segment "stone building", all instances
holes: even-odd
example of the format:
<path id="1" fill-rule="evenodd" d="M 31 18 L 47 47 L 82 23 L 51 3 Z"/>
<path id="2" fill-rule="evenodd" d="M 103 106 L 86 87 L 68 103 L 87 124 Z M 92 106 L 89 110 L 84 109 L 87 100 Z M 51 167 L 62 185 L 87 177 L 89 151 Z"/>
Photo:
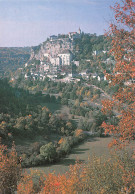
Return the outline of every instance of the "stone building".
<path id="1" fill-rule="evenodd" d="M 66 65 L 70 65 L 72 60 L 72 52 L 69 50 L 65 50 L 58 55 L 59 56 L 61 60 L 61 64 L 62 66 Z"/>

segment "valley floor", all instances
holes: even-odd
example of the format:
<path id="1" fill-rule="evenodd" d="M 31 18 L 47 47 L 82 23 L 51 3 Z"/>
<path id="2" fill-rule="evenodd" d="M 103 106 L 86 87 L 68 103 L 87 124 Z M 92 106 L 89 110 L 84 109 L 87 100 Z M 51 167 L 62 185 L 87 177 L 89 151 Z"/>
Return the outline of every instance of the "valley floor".
<path id="1" fill-rule="evenodd" d="M 44 166 L 45 167 L 37 167 L 26 169 L 28 172 L 32 169 L 33 170 L 40 170 L 45 172 L 46 173 L 52 172 L 55 171 L 57 175 L 58 173 L 62 174 L 68 171 L 70 165 L 74 165 L 76 161 L 77 160 L 81 162 L 87 162 L 89 156 L 93 156 L 94 155 L 99 157 L 104 156 L 107 158 L 110 156 L 109 151 L 108 145 L 112 139 L 111 137 L 102 138 L 96 137 L 94 138 L 90 138 L 85 142 L 81 144 L 80 145 L 73 148 L 71 154 L 66 157 L 56 164 Z"/>

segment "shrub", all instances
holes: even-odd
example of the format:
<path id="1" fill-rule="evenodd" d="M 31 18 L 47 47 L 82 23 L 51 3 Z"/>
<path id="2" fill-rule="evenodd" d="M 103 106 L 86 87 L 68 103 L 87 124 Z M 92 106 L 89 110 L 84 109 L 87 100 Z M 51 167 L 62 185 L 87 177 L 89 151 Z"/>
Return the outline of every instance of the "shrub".
<path id="1" fill-rule="evenodd" d="M 77 139 L 79 138 L 74 136 L 72 137 L 73 145 L 76 145 L 77 144 L 79 140 Z"/>
<path id="2" fill-rule="evenodd" d="M 135 176 L 133 169 L 133 161 L 128 158 L 130 157 L 126 154 L 123 155 L 125 156 L 121 158 L 117 155 L 112 155 L 112 156 L 109 160 L 105 160 L 105 158 L 100 158 L 93 156 L 93 157 L 89 159 L 88 164 L 83 169 L 82 176 L 82 180 L 84 191 L 86 191 L 92 193 L 128 193 L 132 194 L 134 190 L 134 174 Z"/>
<path id="3" fill-rule="evenodd" d="M 74 133 L 74 135 L 76 138 L 76 140 L 77 138 L 79 142 L 80 141 L 84 140 L 85 136 L 85 134 L 84 134 L 82 129 L 76 129 Z"/>
<path id="4" fill-rule="evenodd" d="M 37 165 L 41 165 L 46 163 L 45 162 L 44 156 L 43 156 L 40 154 L 36 156 L 37 164 Z"/>
<path id="5" fill-rule="evenodd" d="M 10 152 L 8 153 L 7 147 L 3 145 L 0 145 L 0 193 L 3 194 L 7 194 L 11 193 L 16 190 L 17 186 L 17 183 L 20 178 L 21 171 L 21 167 L 19 163 L 18 165 L 18 160 L 17 153 L 16 153 L 14 145 L 13 146 Z"/>
<path id="6" fill-rule="evenodd" d="M 32 151 L 33 152 L 41 153 L 40 152 L 41 143 L 37 142 L 35 142 L 31 145 Z"/>
<path id="7" fill-rule="evenodd" d="M 30 167 L 31 165 L 31 163 L 28 157 L 23 160 L 22 161 L 21 165 L 23 166 L 21 167 Z"/>
<path id="8" fill-rule="evenodd" d="M 50 162 L 51 162 L 55 159 L 56 155 L 56 150 L 52 142 L 51 142 L 47 144 L 42 146 L 40 149 L 40 155 L 42 155 L 45 159 L 46 160 Z"/>
<path id="9" fill-rule="evenodd" d="M 38 160 L 36 156 L 37 156 L 37 153 L 33 153 L 30 157 L 29 159 L 31 166 L 35 166 L 38 165 Z"/>
<path id="10" fill-rule="evenodd" d="M 61 144 L 60 143 L 60 147 L 62 154 L 68 154 L 70 152 L 71 148 L 70 143 L 68 139 L 69 138 L 65 138 Z"/>
<path id="11" fill-rule="evenodd" d="M 44 186 L 45 181 L 43 180 L 45 180 L 44 177 L 46 175 L 44 175 L 39 171 L 36 170 L 36 171 L 31 170 L 30 173 L 25 172 L 27 171 L 24 172 L 20 182 L 19 183 L 17 187 L 17 194 L 25 194 L 23 193 L 32 194 L 39 193 Z"/>
<path id="12" fill-rule="evenodd" d="M 75 136 L 78 137 L 78 136 L 83 135 L 83 130 L 82 129 L 79 129 L 75 130 Z"/>
<path id="13" fill-rule="evenodd" d="M 61 138 L 58 143 L 60 145 L 64 140 L 64 138 Z"/>
<path id="14" fill-rule="evenodd" d="M 134 164 L 132 159 L 129 159 L 129 156 L 126 152 L 122 155 L 113 155 L 108 161 L 105 157 L 99 158 L 94 156 L 89 159 L 87 164 L 81 164 L 77 162 L 75 165 L 71 165 L 68 172 L 62 175 L 56 175 L 55 173 L 51 173 L 47 175 L 37 172 L 29 174 L 24 174 L 24 175 L 18 186 L 17 193 L 21 194 L 25 193 L 29 194 L 36 193 L 42 194 L 47 193 L 45 194 L 54 193 L 58 194 L 65 193 L 89 193 L 93 194 L 97 193 L 102 194 L 111 193 L 116 194 L 121 193 L 126 193 L 133 194 L 135 190 L 134 179 L 135 174 L 133 170 L 134 168 Z M 36 174 L 38 184 L 35 188 L 33 178 L 35 177 L 35 173 L 38 173 Z"/>

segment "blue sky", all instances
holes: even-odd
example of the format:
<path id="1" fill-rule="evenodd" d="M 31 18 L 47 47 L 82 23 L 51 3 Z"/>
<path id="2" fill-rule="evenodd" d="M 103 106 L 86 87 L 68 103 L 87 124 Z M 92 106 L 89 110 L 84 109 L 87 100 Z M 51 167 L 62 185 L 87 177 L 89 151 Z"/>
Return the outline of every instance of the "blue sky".
<path id="1" fill-rule="evenodd" d="M 113 19 L 113 13 L 110 8 L 110 5 L 113 5 L 117 0 L 0 0 L 0 47 L 10 46 L 32 46 L 37 45 L 41 43 L 46 40 L 46 38 L 53 34 L 57 35 L 59 33 L 66 33 L 74 31 L 77 31 L 79 27 L 86 33 L 91 33 L 104 34 L 104 30 L 108 28 L 109 24 Z"/>

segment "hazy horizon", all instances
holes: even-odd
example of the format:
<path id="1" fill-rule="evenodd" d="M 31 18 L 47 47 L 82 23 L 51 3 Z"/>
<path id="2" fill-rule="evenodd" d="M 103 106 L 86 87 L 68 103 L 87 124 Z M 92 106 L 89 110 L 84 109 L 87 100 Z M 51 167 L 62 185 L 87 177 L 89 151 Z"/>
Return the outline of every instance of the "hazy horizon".
<path id="1" fill-rule="evenodd" d="M 0 0 L 0 47 L 19 47 L 36 46 L 45 41 L 48 36 L 55 34 L 69 34 L 67 32 L 78 31 L 79 26 L 83 32 L 88 33 L 100 35 L 104 34 L 104 30 L 108 28 L 109 24 L 113 19 L 113 15 L 110 6 L 114 4 L 116 0 L 54 0 L 18 0 L 4 0 Z"/>

